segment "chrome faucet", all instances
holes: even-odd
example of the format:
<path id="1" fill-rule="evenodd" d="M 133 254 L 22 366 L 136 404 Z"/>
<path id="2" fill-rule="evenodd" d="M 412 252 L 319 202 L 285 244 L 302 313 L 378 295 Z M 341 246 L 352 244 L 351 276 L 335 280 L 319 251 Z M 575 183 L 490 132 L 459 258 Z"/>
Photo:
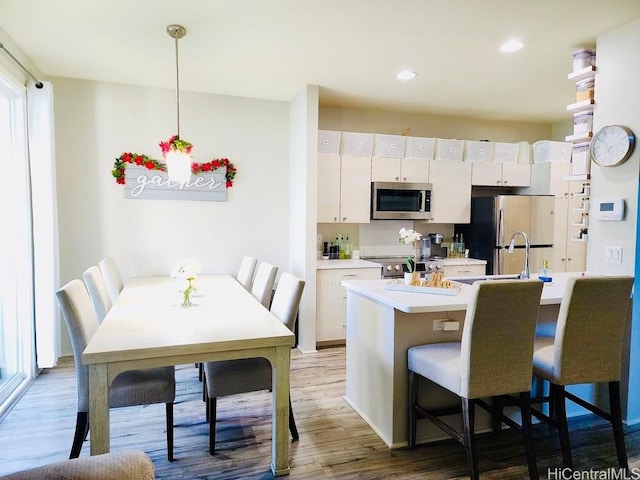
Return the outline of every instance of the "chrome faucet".
<path id="1" fill-rule="evenodd" d="M 520 277 L 522 279 L 530 279 L 530 263 L 529 259 L 530 253 L 530 242 L 527 234 L 521 231 L 516 231 L 512 236 L 509 246 L 508 253 L 513 253 L 515 244 L 516 236 L 520 235 L 524 238 L 525 242 L 525 253 L 524 270 L 521 272 Z"/>

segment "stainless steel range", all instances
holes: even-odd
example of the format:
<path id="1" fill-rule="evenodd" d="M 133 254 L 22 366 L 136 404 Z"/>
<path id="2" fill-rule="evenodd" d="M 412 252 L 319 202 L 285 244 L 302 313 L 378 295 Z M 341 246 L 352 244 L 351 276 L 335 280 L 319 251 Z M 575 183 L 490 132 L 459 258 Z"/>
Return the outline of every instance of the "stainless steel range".
<path id="1" fill-rule="evenodd" d="M 382 265 L 382 278 L 399 278 L 403 277 L 404 273 L 407 269 L 405 262 L 407 256 L 388 256 L 384 257 L 364 257 L 362 258 Z M 442 269 L 442 257 L 431 257 L 431 258 L 417 262 L 417 271 L 427 273 L 441 271 Z"/>

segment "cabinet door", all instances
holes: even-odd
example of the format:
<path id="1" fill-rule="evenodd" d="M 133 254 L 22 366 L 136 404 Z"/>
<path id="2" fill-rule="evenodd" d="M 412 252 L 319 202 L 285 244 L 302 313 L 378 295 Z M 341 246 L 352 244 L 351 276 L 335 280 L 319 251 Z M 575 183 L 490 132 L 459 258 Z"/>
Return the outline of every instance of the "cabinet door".
<path id="1" fill-rule="evenodd" d="M 318 153 L 318 186 L 317 223 L 330 223 L 339 222 L 340 216 L 340 180 L 341 174 L 340 161 L 340 155 L 334 154 Z"/>
<path id="2" fill-rule="evenodd" d="M 398 158 L 373 157 L 371 161 L 371 181 L 383 181 L 390 182 L 401 181 L 401 165 L 402 159 Z"/>
<path id="3" fill-rule="evenodd" d="M 401 181 L 406 182 L 425 183 L 429 182 L 429 161 L 425 159 L 410 159 L 404 158 L 401 163 Z"/>
<path id="4" fill-rule="evenodd" d="M 502 185 L 509 187 L 518 186 L 527 187 L 531 185 L 531 168 L 530 164 L 502 163 Z"/>
<path id="5" fill-rule="evenodd" d="M 471 184 L 477 186 L 500 186 L 502 181 L 502 165 L 498 163 L 470 162 L 472 166 L 472 171 Z"/>
<path id="6" fill-rule="evenodd" d="M 584 271 L 586 267 L 586 249 L 587 241 L 578 241 L 570 239 L 567 241 L 566 258 L 566 272 L 573 272 Z"/>
<path id="7" fill-rule="evenodd" d="M 553 257 L 551 267 L 554 271 L 561 272 L 565 272 L 567 267 L 567 238 L 568 232 L 567 225 L 568 217 L 569 201 L 561 196 L 556 196 L 554 203 L 554 238 Z"/>
<path id="8" fill-rule="evenodd" d="M 340 222 L 345 223 L 370 223 L 371 172 L 371 157 L 351 156 L 343 155 L 341 161 L 340 216 Z"/>
<path id="9" fill-rule="evenodd" d="M 432 192 L 431 205 L 433 217 L 431 223 L 469 223 L 471 206 L 471 162 L 465 162 L 436 160 L 430 162 L 429 172 L 432 185 Z"/>
<path id="10" fill-rule="evenodd" d="M 362 269 L 345 269 L 317 270 L 317 281 L 316 286 L 317 290 L 316 313 L 316 339 L 318 343 L 326 345 L 335 344 L 344 344 L 346 336 L 345 332 L 346 318 L 346 291 L 340 282 L 344 280 L 351 280 L 380 279 L 381 273 L 379 268 L 366 268 Z"/>

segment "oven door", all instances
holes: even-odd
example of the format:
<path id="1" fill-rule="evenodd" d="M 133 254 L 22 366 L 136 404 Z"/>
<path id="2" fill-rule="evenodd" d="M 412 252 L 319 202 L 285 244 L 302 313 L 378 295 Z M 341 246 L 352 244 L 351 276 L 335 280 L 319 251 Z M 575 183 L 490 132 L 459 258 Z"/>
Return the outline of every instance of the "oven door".
<path id="1" fill-rule="evenodd" d="M 423 220 L 431 218 L 431 184 L 417 183 L 391 182 L 372 182 L 371 215 L 371 219 L 412 219 Z"/>

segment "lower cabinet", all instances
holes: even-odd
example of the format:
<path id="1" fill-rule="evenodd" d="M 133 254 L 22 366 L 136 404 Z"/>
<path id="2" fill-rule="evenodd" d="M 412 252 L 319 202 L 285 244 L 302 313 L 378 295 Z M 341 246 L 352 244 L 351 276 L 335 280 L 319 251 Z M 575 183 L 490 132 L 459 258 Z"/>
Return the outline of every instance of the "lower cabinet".
<path id="1" fill-rule="evenodd" d="M 316 341 L 317 347 L 336 345 L 344 345 L 346 341 L 346 289 L 340 284 L 344 280 L 376 280 L 381 278 L 381 271 L 379 267 L 373 268 L 337 269 L 325 269 L 317 270 L 316 286 L 317 290 L 316 309 Z"/>
<path id="2" fill-rule="evenodd" d="M 482 276 L 486 274 L 486 265 L 443 265 L 442 269 L 444 276 L 449 278 L 454 277 L 469 277 Z"/>

